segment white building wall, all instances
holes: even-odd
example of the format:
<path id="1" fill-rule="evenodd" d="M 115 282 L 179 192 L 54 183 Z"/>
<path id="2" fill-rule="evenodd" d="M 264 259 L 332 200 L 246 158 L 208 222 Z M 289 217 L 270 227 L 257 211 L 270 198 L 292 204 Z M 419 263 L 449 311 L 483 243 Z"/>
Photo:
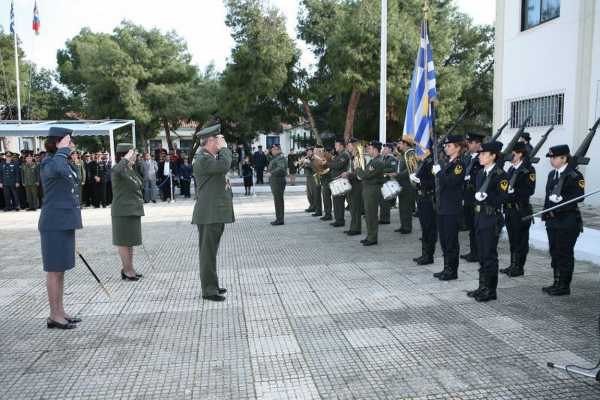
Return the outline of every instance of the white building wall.
<path id="1" fill-rule="evenodd" d="M 592 46 L 592 58 L 591 63 L 592 67 L 590 83 L 591 87 L 589 102 L 590 108 L 588 125 L 591 126 L 600 116 L 600 1 L 596 1 L 595 7 L 594 28 Z M 596 134 L 595 140 L 592 143 L 588 155 L 592 157 L 591 165 L 585 169 L 587 185 L 587 191 L 591 191 L 596 189 L 600 189 L 600 127 Z M 589 204 L 600 204 L 600 199 L 596 195 L 595 198 L 590 198 Z"/>

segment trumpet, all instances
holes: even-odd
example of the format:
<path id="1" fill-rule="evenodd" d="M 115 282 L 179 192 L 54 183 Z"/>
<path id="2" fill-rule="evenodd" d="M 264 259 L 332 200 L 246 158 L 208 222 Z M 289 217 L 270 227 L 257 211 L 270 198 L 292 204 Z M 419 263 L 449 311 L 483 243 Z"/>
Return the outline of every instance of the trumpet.
<path id="1" fill-rule="evenodd" d="M 314 154 L 313 158 L 314 157 L 317 161 L 315 164 L 315 167 L 316 175 L 322 176 L 330 172 L 330 168 L 326 167 L 328 161 L 332 161 L 333 157 L 330 153 L 326 152 L 324 152 L 322 157 L 318 154 Z"/>

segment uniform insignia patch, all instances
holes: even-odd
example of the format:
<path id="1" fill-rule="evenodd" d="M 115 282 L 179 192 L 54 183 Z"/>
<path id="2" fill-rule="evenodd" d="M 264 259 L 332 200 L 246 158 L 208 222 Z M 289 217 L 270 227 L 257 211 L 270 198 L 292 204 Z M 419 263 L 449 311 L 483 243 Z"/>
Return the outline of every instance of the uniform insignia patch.
<path id="1" fill-rule="evenodd" d="M 509 182 L 506 180 L 502 180 L 500 183 L 500 187 L 502 191 L 507 191 L 507 190 L 509 186 Z"/>
<path id="2" fill-rule="evenodd" d="M 456 175 L 460 175 L 463 171 L 463 167 L 461 165 L 457 165 L 454 170 L 454 174 Z"/>
<path id="3" fill-rule="evenodd" d="M 529 179 L 531 182 L 535 182 L 536 180 L 536 174 L 532 173 L 530 174 L 529 175 Z"/>
<path id="4" fill-rule="evenodd" d="M 584 189 L 585 187 L 585 181 L 582 179 L 578 181 L 578 184 L 581 189 Z"/>

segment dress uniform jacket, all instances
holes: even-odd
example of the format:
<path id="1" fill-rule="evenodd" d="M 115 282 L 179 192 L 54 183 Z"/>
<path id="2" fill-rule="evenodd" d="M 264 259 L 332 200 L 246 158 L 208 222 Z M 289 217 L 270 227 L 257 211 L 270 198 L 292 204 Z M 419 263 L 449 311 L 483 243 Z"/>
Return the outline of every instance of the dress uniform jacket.
<path id="1" fill-rule="evenodd" d="M 567 167 L 557 179 L 554 170 L 549 173 L 547 181 L 545 201 L 544 208 L 549 208 L 566 202 L 572 199 L 583 195 L 585 190 L 585 181 L 582 174 L 577 170 L 571 167 Z M 546 228 L 570 228 L 581 225 L 581 219 L 577 202 L 573 202 L 554 211 L 544 214 L 543 219 L 546 223 Z M 561 191 L 558 193 L 562 198 L 561 202 L 555 204 L 549 200 L 550 195 L 554 192 L 556 187 L 560 182 L 560 180 L 563 180 Z"/>
<path id="2" fill-rule="evenodd" d="M 232 155 L 230 150 L 224 148 L 219 151 L 216 157 L 203 149 L 196 155 L 193 167 L 194 176 L 196 184 L 196 191 L 197 199 L 194 209 L 192 223 L 196 225 L 222 223 L 233 223 L 235 219 L 233 210 L 232 193 L 231 187 L 225 176 L 228 171 L 231 164 Z"/>
<path id="3" fill-rule="evenodd" d="M 275 205 L 276 219 L 279 222 L 283 222 L 284 216 L 284 193 L 286 185 L 287 167 L 287 159 L 283 154 L 279 154 L 270 161 L 267 169 L 271 174 L 270 183 Z"/>
<path id="4" fill-rule="evenodd" d="M 17 183 L 21 184 L 21 178 L 20 165 L 18 161 L 13 160 L 9 163 L 6 162 L 0 165 L 0 183 L 7 187 L 14 187 Z"/>
<path id="5" fill-rule="evenodd" d="M 133 169 L 128 167 L 128 160 L 122 158 L 118 164 L 113 167 L 111 171 L 111 178 L 113 194 L 113 202 L 111 208 L 111 215 L 116 217 L 137 216 L 144 216 L 143 199 L 142 189 L 143 187 L 143 182 L 138 173 Z"/>
<path id="6" fill-rule="evenodd" d="M 444 165 L 437 175 L 437 177 L 439 184 L 439 191 L 440 199 L 437 199 L 437 213 L 440 215 L 457 215 L 461 213 L 461 209 L 463 196 L 463 189 L 465 169 L 462 160 L 457 158 Z"/>
<path id="7" fill-rule="evenodd" d="M 357 174 L 358 178 L 362 180 L 363 199 L 367 229 L 367 240 L 373 242 L 377 242 L 378 237 L 378 218 L 377 213 L 381 197 L 381 186 L 384 181 L 384 162 L 381 156 L 368 161 L 370 162 L 366 165 L 366 170 L 358 169 Z"/>
<path id="8" fill-rule="evenodd" d="M 487 197 L 485 200 L 481 201 L 476 200 L 475 221 L 476 231 L 488 228 L 499 228 L 501 221 L 501 210 L 503 205 L 507 198 L 507 192 L 509 184 L 506 174 L 497 164 L 489 173 L 489 181 L 484 169 L 479 172 L 476 179 L 476 192 L 485 190 Z M 486 182 L 488 179 L 487 188 L 483 187 Z"/>
<path id="9" fill-rule="evenodd" d="M 39 165 L 35 163 L 28 164 L 26 163 L 21 166 L 21 181 L 24 187 L 37 186 L 40 182 L 39 169 Z"/>

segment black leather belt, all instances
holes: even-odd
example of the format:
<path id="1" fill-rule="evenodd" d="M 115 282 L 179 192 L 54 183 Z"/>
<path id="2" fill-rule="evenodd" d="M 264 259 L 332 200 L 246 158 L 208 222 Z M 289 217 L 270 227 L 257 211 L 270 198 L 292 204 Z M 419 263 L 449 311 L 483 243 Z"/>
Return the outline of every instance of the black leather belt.
<path id="1" fill-rule="evenodd" d="M 487 215 L 494 215 L 500 213 L 500 210 L 499 210 L 492 206 L 486 205 L 475 205 L 475 212 L 478 213 L 484 213 Z"/>

